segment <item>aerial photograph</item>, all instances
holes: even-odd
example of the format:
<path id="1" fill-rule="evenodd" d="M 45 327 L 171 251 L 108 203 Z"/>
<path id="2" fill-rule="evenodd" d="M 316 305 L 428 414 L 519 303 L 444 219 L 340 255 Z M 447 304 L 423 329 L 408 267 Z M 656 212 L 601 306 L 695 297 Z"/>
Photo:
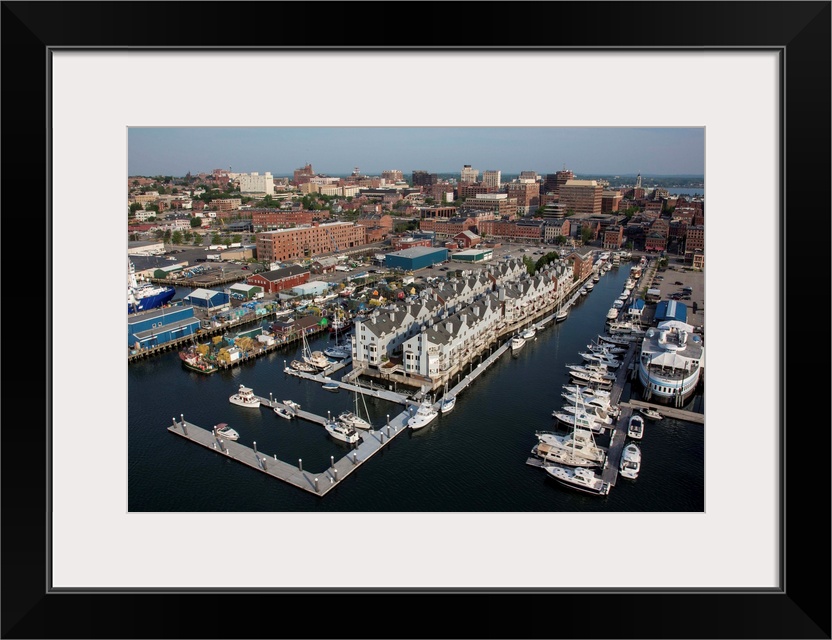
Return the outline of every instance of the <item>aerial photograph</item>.
<path id="1" fill-rule="evenodd" d="M 705 509 L 705 127 L 129 127 L 127 133 L 127 503 L 129 512 L 628 512 L 703 513 Z"/>

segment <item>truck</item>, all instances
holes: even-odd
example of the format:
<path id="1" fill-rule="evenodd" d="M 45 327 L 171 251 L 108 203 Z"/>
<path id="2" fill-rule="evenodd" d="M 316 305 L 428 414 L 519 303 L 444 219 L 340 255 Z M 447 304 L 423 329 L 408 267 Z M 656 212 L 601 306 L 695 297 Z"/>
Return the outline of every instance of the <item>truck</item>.
<path id="1" fill-rule="evenodd" d="M 219 254 L 209 254 L 207 255 L 206 256 L 207 260 L 212 261 L 221 261 L 221 255 Z"/>

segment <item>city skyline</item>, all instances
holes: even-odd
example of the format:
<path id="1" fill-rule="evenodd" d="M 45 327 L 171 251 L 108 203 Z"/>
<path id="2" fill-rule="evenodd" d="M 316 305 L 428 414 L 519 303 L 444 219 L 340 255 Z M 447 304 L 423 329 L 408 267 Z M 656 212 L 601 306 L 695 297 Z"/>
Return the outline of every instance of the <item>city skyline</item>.
<path id="1" fill-rule="evenodd" d="M 689 127 L 352 127 L 132 127 L 128 129 L 128 175 L 182 175 L 211 171 L 218 168 L 240 173 L 271 172 L 275 177 L 291 176 L 294 170 L 309 163 L 318 174 L 346 175 L 358 167 L 361 173 L 377 175 L 386 170 L 400 170 L 407 178 L 415 169 L 434 173 L 458 173 L 465 164 L 479 171 L 498 170 L 508 175 L 530 170 L 542 174 L 568 169 L 576 174 L 609 175 L 704 176 L 704 128 Z"/>

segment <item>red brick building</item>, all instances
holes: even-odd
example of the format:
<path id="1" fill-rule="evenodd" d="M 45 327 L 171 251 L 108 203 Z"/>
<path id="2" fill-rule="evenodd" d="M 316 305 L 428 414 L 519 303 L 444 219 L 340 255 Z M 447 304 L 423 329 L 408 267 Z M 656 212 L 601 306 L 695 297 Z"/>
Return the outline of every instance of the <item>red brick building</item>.
<path id="1" fill-rule="evenodd" d="M 704 250 L 705 235 L 704 230 L 704 225 L 696 225 L 688 227 L 686 234 L 685 249 L 687 251 L 693 251 Z"/>
<path id="2" fill-rule="evenodd" d="M 250 211 L 253 225 L 256 229 L 266 230 L 284 228 L 302 225 L 309 225 L 318 220 L 331 218 L 328 210 L 313 211 L 309 210 L 293 211 L 271 210 L 253 210 Z"/>
<path id="3" fill-rule="evenodd" d="M 426 238 L 422 239 L 418 239 L 410 237 L 397 237 L 391 239 L 391 246 L 393 251 L 398 251 L 403 249 L 407 249 L 415 247 L 432 247 L 433 245 L 431 240 Z"/>
<path id="4" fill-rule="evenodd" d="M 623 235 L 624 228 L 620 225 L 608 228 L 604 231 L 603 238 L 603 249 L 618 249 L 622 246 L 624 234 Z"/>
<path id="5" fill-rule="evenodd" d="M 457 245 L 466 249 L 474 247 L 480 244 L 482 240 L 480 236 L 470 230 L 467 230 L 457 234 L 453 238 Z"/>
<path id="6" fill-rule="evenodd" d="M 656 232 L 649 232 L 645 238 L 645 251 L 666 251 L 667 245 L 667 241 L 666 237 Z"/>
<path id="7" fill-rule="evenodd" d="M 366 227 L 346 222 L 327 223 L 256 233 L 256 243 L 258 259 L 272 262 L 298 259 L 317 256 L 359 246 L 366 244 Z"/>
<path id="8" fill-rule="evenodd" d="M 291 288 L 309 281 L 310 275 L 310 271 L 304 267 L 298 266 L 290 266 L 284 268 L 266 272 L 251 275 L 246 280 L 247 284 L 263 287 L 264 292 L 273 293 Z"/>
<path id="9" fill-rule="evenodd" d="M 566 258 L 572 261 L 573 275 L 575 281 L 582 280 L 588 277 L 592 274 L 593 260 L 593 248 L 587 248 L 574 251 Z"/>
<path id="10" fill-rule="evenodd" d="M 536 182 L 512 182 L 505 185 L 506 192 L 509 198 L 516 198 L 517 202 L 517 213 L 521 215 L 531 213 L 539 207 L 540 203 L 540 184 Z"/>
<path id="11" fill-rule="evenodd" d="M 363 214 L 356 220 L 356 224 L 368 227 L 382 227 L 388 234 L 393 232 L 393 221 L 392 216 L 388 214 L 371 213 L 369 214 Z"/>

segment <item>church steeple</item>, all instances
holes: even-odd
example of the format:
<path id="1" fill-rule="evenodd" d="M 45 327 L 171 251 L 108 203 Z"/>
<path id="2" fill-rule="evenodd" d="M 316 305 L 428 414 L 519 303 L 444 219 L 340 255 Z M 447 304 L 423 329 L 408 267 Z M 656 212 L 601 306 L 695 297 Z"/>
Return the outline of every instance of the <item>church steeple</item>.
<path id="1" fill-rule="evenodd" d="M 640 172 L 637 176 L 637 179 L 635 187 L 637 189 L 642 187 L 642 180 Z"/>

